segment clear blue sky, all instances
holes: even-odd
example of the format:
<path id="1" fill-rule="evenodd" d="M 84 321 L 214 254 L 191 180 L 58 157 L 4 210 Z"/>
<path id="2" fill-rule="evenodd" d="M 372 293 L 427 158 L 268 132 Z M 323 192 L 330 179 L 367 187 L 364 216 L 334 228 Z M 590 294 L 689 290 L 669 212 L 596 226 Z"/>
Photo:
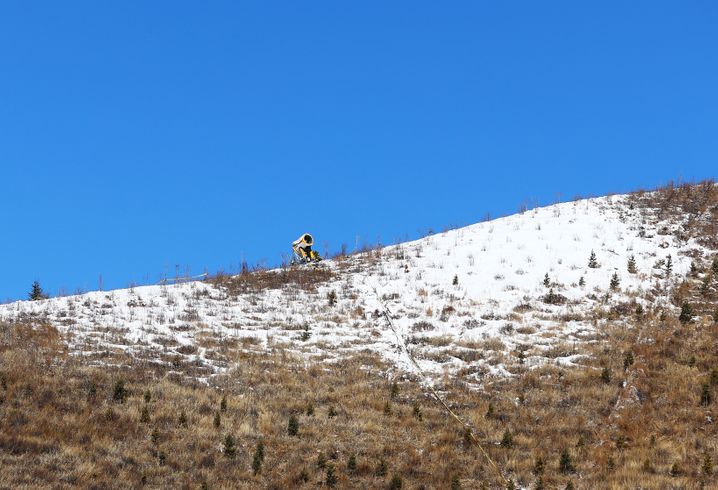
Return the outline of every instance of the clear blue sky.
<path id="1" fill-rule="evenodd" d="M 557 199 L 651 187 L 669 180 L 716 177 L 718 166 L 718 11 L 715 2 L 437 1 L 351 2 L 7 1 L 0 6 L 0 260 L 0 299 L 24 297 L 35 278 L 51 293 L 96 288 L 101 273 L 107 289 L 156 280 L 164 273 L 174 274 L 176 264 L 195 272 L 235 267 L 240 261 L 278 263 L 293 239 L 307 230 L 333 250 L 356 240 L 389 243 L 450 225 L 461 225 L 516 211 L 523 200 L 544 205 Z"/>

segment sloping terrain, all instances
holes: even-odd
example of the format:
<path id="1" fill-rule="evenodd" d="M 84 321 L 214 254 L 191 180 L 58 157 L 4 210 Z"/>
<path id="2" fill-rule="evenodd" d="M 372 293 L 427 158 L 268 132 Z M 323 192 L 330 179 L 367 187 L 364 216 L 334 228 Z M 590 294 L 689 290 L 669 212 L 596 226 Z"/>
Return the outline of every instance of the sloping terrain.
<path id="1" fill-rule="evenodd" d="M 253 277 L 221 278 L 210 282 L 141 287 L 32 302 L 21 302 L 0 306 L 0 320 L 44 319 L 69 336 L 71 351 L 94 360 L 109 350 L 121 350 L 132 356 L 166 363 L 178 358 L 197 365 L 196 376 L 205 378 L 232 367 L 216 342 L 239 342 L 249 350 L 279 349 L 302 354 L 310 361 L 334 361 L 354 352 L 366 350 L 379 353 L 397 367 L 410 369 L 399 340 L 380 313 L 388 307 L 399 333 L 425 371 L 460 373 L 464 381 L 477 384 L 485 374 L 509 375 L 518 358 L 530 366 L 549 361 L 571 365 L 581 356 L 580 344 L 596 339 L 597 309 L 630 301 L 666 304 L 665 288 L 688 272 L 692 257 L 705 252 L 693 239 L 679 240 L 674 232 L 685 224 L 676 219 L 650 220 L 651 208 L 632 208 L 624 195 L 559 204 L 431 236 L 416 241 L 323 262 L 324 271 L 301 269 L 256 272 Z M 636 269 L 630 274 L 626 265 L 633 256 Z M 611 281 L 614 272 L 619 282 L 612 290 Z M 589 266 L 591 253 L 597 261 Z M 665 265 L 670 255 L 671 270 Z"/>
<path id="2" fill-rule="evenodd" d="M 542 488 L 617 489 L 716 488 L 718 361 L 718 187 L 709 183 L 562 204 L 427 237 L 418 241 L 333 259 L 320 268 L 261 271 L 174 286 L 156 286 L 5 305 L 0 308 L 0 488 L 346 488 L 407 489 Z M 430 394 L 432 388 L 466 424 L 458 423 Z M 429 378 L 420 377 L 408 359 L 413 354 Z M 592 249 L 597 262 L 588 267 Z"/>

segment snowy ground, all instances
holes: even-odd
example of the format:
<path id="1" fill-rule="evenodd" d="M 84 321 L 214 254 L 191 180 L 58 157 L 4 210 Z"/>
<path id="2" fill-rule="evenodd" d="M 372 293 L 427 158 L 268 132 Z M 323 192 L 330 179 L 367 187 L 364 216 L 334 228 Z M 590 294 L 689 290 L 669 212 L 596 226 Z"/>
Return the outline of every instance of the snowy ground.
<path id="1" fill-rule="evenodd" d="M 226 346 L 249 351 L 280 349 L 303 356 L 310 362 L 329 362 L 339 357 L 366 350 L 379 354 L 399 367 L 411 370 L 406 354 L 398 347 L 403 341 L 427 373 L 458 375 L 471 384 L 488 375 L 508 375 L 518 361 L 531 366 L 546 362 L 571 364 L 580 360 L 581 344 L 595 340 L 600 323 L 595 311 L 635 299 L 647 306 L 647 296 L 655 306 L 666 302 L 660 292 L 664 284 L 688 272 L 691 255 L 701 248 L 691 241 L 679 242 L 671 232 L 682 223 L 656 223 L 647 209 L 631 209 L 626 196 L 613 196 L 555 205 L 438 234 L 420 240 L 322 263 L 337 274 L 312 293 L 294 286 L 235 295 L 206 282 L 143 287 L 65 297 L 36 302 L 17 302 L 0 306 L 0 319 L 45 318 L 67 334 L 73 353 L 101 363 L 104 352 L 121 352 L 160 362 L 185 362 L 195 364 L 200 379 L 232 367 L 235 361 Z M 400 338 L 391 330 L 380 313 L 384 306 L 392 313 Z M 565 297 L 564 304 L 548 304 L 543 300 L 550 290 Z M 618 273 L 620 290 L 609 291 L 612 274 Z M 673 264 L 671 276 L 665 277 L 665 259 L 670 254 Z M 627 260 L 634 255 L 638 273 L 627 272 Z M 594 250 L 600 267 L 588 268 L 590 252 Z M 330 307 L 327 294 L 335 291 L 337 303 Z M 550 286 L 543 285 L 548 273 Z"/>

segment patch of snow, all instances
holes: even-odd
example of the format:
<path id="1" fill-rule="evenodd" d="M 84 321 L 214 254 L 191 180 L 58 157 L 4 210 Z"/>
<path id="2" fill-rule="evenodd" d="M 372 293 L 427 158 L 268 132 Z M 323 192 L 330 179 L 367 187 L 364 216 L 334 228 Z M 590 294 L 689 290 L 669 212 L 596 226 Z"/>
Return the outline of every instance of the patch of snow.
<path id="1" fill-rule="evenodd" d="M 700 247 L 692 241 L 679 242 L 674 236 L 658 233 L 665 223 L 648 225 L 642 209 L 629 209 L 626 196 L 612 196 L 553 205 L 439 234 L 355 256 L 322 263 L 336 272 L 335 280 L 319 285 L 316 294 L 293 287 L 249 293 L 235 297 L 207 282 L 150 286 L 56 298 L 37 302 L 21 301 L 0 306 L 0 321 L 45 317 L 67 335 L 72 349 L 79 353 L 121 350 L 133 355 L 176 356 L 206 366 L 216 374 L 232 366 L 222 355 L 216 344 L 232 340 L 247 351 L 281 348 L 290 353 L 304 356 L 311 362 L 326 362 L 366 350 L 379 354 L 402 370 L 414 370 L 401 346 L 402 340 L 425 372 L 437 375 L 462 372 L 468 382 L 479 382 L 483 376 L 510 376 L 519 351 L 524 352 L 524 361 L 530 368 L 549 362 L 571 366 L 582 358 L 576 347 L 593 340 L 598 326 L 591 317 L 595 307 L 619 304 L 688 273 L 691 261 L 687 253 Z M 390 310 L 401 339 L 397 338 L 378 311 Z M 673 260 L 673 276 L 665 278 L 661 264 L 669 254 Z M 563 304 L 548 304 L 542 300 L 551 291 L 563 297 Z M 639 273 L 629 275 L 626 261 L 634 255 Z M 620 278 L 620 290 L 610 292 L 609 285 L 614 272 Z M 589 255 L 594 251 L 600 268 L 588 268 Z M 337 304 L 330 307 L 326 298 L 330 290 L 337 294 Z M 668 298 L 657 296 L 653 304 L 669 306 Z M 547 273 L 550 286 L 543 285 Z"/>

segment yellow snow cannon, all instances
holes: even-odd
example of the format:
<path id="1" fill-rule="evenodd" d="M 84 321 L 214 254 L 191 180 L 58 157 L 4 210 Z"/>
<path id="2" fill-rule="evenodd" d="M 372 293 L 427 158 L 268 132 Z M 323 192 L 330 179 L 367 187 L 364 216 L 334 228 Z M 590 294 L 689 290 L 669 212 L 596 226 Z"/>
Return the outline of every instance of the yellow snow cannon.
<path id="1" fill-rule="evenodd" d="M 292 248 L 297 262 L 302 263 L 318 262 L 322 259 L 318 252 L 311 249 L 314 242 L 312 235 L 308 233 L 305 233 L 292 243 Z"/>

